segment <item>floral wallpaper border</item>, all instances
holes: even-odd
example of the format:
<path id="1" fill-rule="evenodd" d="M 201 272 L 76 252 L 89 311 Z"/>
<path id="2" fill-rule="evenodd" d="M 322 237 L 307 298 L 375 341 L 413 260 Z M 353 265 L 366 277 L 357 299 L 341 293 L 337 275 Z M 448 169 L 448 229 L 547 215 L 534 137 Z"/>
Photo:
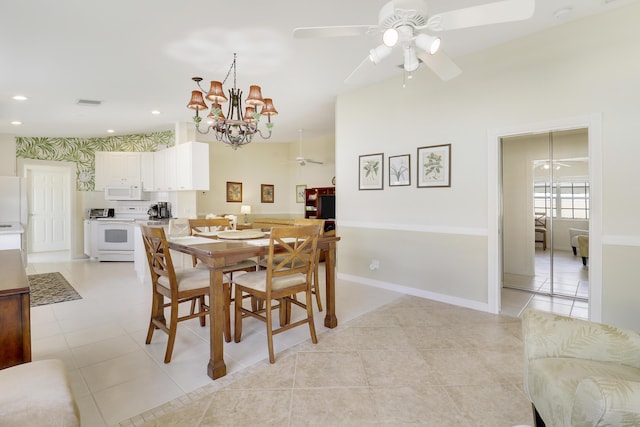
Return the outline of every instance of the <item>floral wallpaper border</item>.
<path id="1" fill-rule="evenodd" d="M 97 138 L 57 137 L 16 137 L 16 157 L 41 160 L 73 162 L 77 165 L 76 187 L 78 191 L 93 191 L 95 186 L 95 151 L 116 151 L 145 152 L 156 151 L 159 145 L 171 146 L 175 144 L 174 131 L 163 131 L 159 132 Z M 85 179 L 80 179 L 81 175 Z"/>

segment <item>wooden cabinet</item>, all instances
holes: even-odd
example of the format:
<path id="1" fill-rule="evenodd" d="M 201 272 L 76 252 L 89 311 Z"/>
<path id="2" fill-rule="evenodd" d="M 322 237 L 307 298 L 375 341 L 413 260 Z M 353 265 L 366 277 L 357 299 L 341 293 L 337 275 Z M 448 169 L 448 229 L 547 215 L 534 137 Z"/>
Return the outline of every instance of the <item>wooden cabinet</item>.
<path id="1" fill-rule="evenodd" d="M 154 166 L 155 170 L 154 177 L 155 182 L 154 185 L 156 191 L 164 191 L 209 190 L 209 147 L 207 143 L 193 142 L 187 142 L 154 153 Z"/>
<path id="2" fill-rule="evenodd" d="M 207 143 L 191 142 L 186 142 L 175 147 L 176 153 L 175 157 L 177 178 L 176 187 L 177 190 L 209 190 L 209 147 Z"/>
<path id="3" fill-rule="evenodd" d="M 30 311 L 30 290 L 27 277 L 24 269 L 20 250 L 2 250 L 0 254 L 0 268 L 4 274 L 0 284 L 0 369 L 31 361 Z"/>
<path id="4" fill-rule="evenodd" d="M 95 187 L 97 191 L 103 190 L 107 184 L 130 184 L 142 182 L 143 191 L 164 191 L 209 190 L 209 144 L 200 142 L 188 142 L 155 152 L 95 152 Z"/>
<path id="5" fill-rule="evenodd" d="M 307 188 L 305 191 L 305 218 L 316 218 L 325 219 L 325 232 L 335 228 L 335 187 L 319 187 L 317 188 Z"/>
<path id="6" fill-rule="evenodd" d="M 103 190 L 106 185 L 111 184 L 135 184 L 141 182 L 141 153 L 137 152 L 95 152 L 95 190 Z"/>
<path id="7" fill-rule="evenodd" d="M 155 191 L 154 162 L 154 152 L 140 152 L 140 174 L 143 187 L 143 191 Z"/>

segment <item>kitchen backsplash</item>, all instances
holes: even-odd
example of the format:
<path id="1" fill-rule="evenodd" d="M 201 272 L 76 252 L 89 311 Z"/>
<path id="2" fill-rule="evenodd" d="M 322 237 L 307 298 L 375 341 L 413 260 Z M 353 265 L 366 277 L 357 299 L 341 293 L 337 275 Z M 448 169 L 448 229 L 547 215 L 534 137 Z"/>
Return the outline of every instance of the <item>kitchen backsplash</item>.
<path id="1" fill-rule="evenodd" d="M 160 132 L 106 137 L 102 138 L 52 137 L 16 137 L 16 157 L 41 160 L 74 162 L 77 166 L 76 186 L 78 191 L 93 191 L 95 183 L 95 151 L 119 151 L 142 152 L 156 151 L 159 146 L 173 146 L 175 142 L 174 131 L 164 131 Z"/>

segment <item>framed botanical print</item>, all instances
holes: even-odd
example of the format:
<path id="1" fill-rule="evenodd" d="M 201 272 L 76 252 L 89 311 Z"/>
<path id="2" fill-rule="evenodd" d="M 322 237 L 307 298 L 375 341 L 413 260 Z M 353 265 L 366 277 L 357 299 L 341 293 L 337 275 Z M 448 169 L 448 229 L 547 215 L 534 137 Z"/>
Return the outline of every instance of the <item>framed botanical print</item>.
<path id="1" fill-rule="evenodd" d="M 242 202 L 242 183 L 238 182 L 226 182 L 226 202 Z"/>
<path id="2" fill-rule="evenodd" d="M 384 153 L 377 153 L 375 154 L 359 155 L 359 190 L 382 190 L 383 187 Z"/>
<path id="3" fill-rule="evenodd" d="M 398 186 L 406 186 L 410 185 L 410 157 L 409 153 L 404 155 L 390 156 L 389 159 L 389 187 Z"/>
<path id="4" fill-rule="evenodd" d="M 303 203 L 305 202 L 306 194 L 306 190 L 307 186 L 303 184 L 304 185 L 296 185 L 296 203 Z"/>
<path id="5" fill-rule="evenodd" d="M 444 144 L 431 146 L 417 148 L 417 187 L 451 187 L 451 144 Z"/>
<path id="6" fill-rule="evenodd" d="M 274 185 L 266 184 L 261 184 L 261 202 L 264 203 L 274 203 Z"/>

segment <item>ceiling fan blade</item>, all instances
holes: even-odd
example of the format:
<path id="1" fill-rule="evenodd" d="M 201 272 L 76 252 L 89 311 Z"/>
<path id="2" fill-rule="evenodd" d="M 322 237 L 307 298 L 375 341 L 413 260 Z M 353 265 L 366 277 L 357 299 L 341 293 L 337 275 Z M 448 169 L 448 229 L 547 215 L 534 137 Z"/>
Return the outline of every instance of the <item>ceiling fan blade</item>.
<path id="1" fill-rule="evenodd" d="M 441 48 L 438 52 L 433 55 L 425 52 L 419 52 L 418 56 L 422 61 L 429 68 L 444 81 L 447 81 L 456 77 L 462 73 L 462 71 Z"/>
<path id="2" fill-rule="evenodd" d="M 535 0 L 505 0 L 461 9 L 450 11 L 435 15 L 429 18 L 426 27 L 431 30 L 436 31 L 441 31 L 464 28 L 508 22 L 523 20 L 530 18 L 533 14 L 535 9 Z"/>
<path id="3" fill-rule="evenodd" d="M 312 27 L 302 27 L 294 29 L 293 34 L 294 38 L 309 38 L 332 37 L 337 37 L 360 36 L 368 34 L 372 30 L 377 29 L 377 26 L 367 25 L 353 25 L 349 26 L 334 26 Z"/>
<path id="4" fill-rule="evenodd" d="M 362 78 L 370 72 L 372 71 L 375 66 L 368 55 L 349 75 L 344 81 L 345 84 L 355 84 L 359 83 Z"/>

